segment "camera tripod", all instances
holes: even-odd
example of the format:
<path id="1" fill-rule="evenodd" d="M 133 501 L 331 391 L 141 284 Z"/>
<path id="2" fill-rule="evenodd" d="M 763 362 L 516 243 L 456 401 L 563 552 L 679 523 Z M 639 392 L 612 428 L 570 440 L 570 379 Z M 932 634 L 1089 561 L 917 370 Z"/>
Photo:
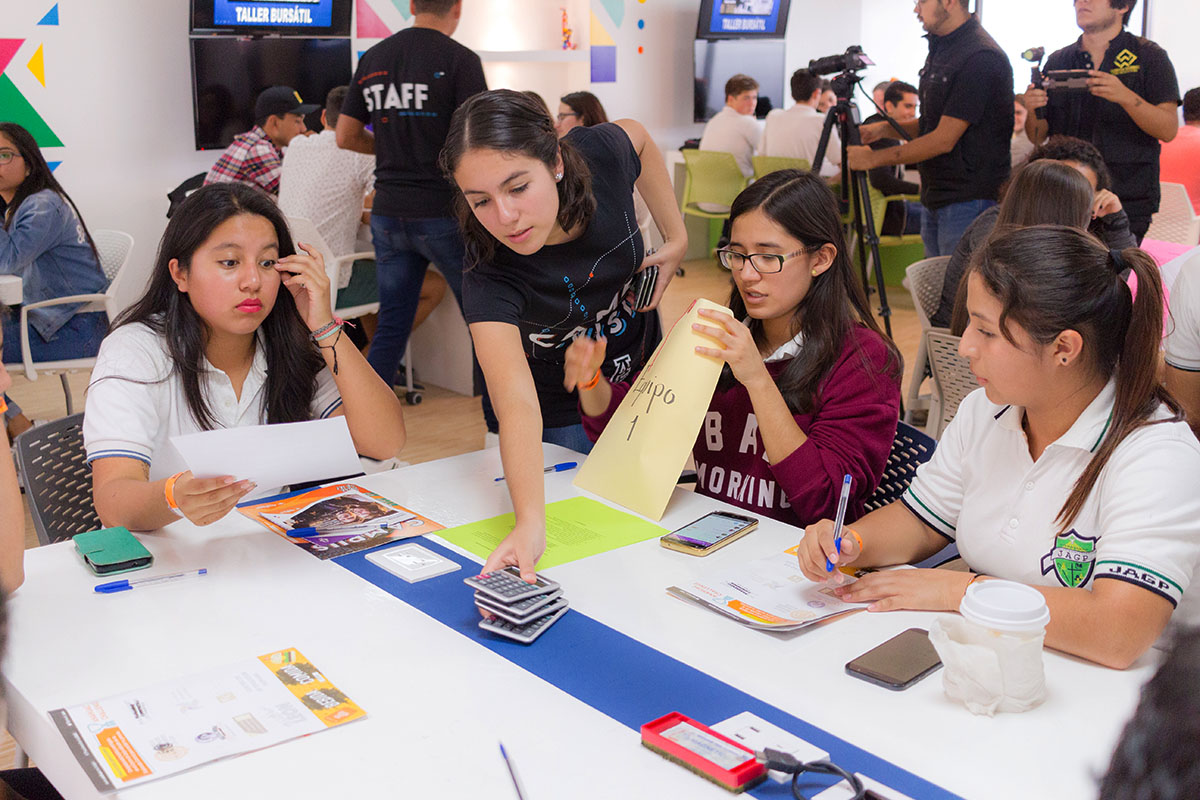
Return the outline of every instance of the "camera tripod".
<path id="1" fill-rule="evenodd" d="M 879 296 L 879 314 L 882 318 L 887 336 L 892 337 L 891 312 L 887 297 L 873 212 L 871 207 L 867 173 L 853 170 L 841 185 L 841 200 L 851 210 L 851 220 L 859 257 L 862 285 L 869 298 L 871 291 L 877 291 Z M 822 166 L 832 130 L 836 124 L 841 143 L 841 162 L 845 174 L 848 146 L 862 143 L 859 131 L 860 122 L 858 110 L 852 99 L 854 88 L 864 79 L 851 70 L 845 70 L 830 81 L 838 101 L 827 112 L 812 169 L 818 175 Z M 868 269 L 868 248 L 873 262 L 875 287 L 871 287 Z M 910 138 L 896 123 L 884 114 L 884 116 L 905 139 Z"/>

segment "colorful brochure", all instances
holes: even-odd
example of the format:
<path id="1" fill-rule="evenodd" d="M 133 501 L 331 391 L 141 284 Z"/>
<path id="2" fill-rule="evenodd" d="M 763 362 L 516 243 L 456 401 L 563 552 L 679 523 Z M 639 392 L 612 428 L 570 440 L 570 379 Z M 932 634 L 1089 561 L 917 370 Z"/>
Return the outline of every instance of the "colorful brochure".
<path id="1" fill-rule="evenodd" d="M 750 627 L 761 630 L 787 631 L 799 629 L 825 619 L 861 609 L 865 604 L 846 603 L 839 599 L 827 585 L 810 581 L 800 572 L 797 560 L 798 545 L 783 552 L 731 568 L 679 587 L 668 587 L 667 592 L 678 598 L 693 602 L 730 617 Z M 856 579 L 846 574 L 846 585 Z"/>
<path id="2" fill-rule="evenodd" d="M 277 496 L 240 505 L 239 511 L 321 559 L 326 559 L 376 547 L 394 541 L 442 530 L 443 526 L 400 506 L 377 494 L 352 483 L 339 483 L 295 493 Z M 289 532 L 304 528 L 317 530 L 323 534 L 302 538 L 288 536 Z"/>
<path id="3" fill-rule="evenodd" d="M 178 773 L 221 759 L 247 753 L 363 718 L 367 714 L 341 692 L 296 649 L 287 649 L 133 692 L 50 711 L 51 718 L 98 792 L 108 793 Z"/>

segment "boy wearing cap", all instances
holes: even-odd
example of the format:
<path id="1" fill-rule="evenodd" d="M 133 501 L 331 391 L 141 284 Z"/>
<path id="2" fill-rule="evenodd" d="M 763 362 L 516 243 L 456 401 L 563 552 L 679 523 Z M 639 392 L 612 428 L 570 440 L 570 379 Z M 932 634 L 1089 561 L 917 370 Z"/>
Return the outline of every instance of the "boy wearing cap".
<path id="1" fill-rule="evenodd" d="M 316 104 L 305 104 L 296 90 L 286 86 L 272 86 L 260 93 L 255 104 L 255 126 L 249 131 L 235 137 L 205 177 L 205 185 L 218 182 L 239 182 L 258 187 L 273 195 L 278 195 L 282 158 L 282 150 L 296 136 L 307 131 L 303 116 L 321 107 Z"/>

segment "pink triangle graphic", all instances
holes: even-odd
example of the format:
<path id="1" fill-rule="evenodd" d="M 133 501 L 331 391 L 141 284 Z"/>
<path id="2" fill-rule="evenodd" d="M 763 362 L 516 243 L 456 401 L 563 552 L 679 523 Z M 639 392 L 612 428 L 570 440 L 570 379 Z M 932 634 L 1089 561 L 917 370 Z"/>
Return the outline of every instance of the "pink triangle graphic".
<path id="1" fill-rule="evenodd" d="M 24 41 L 23 39 L 0 39 L 0 74 L 2 74 Z"/>
<path id="2" fill-rule="evenodd" d="M 388 27 L 370 6 L 366 0 L 356 0 L 357 38 L 387 38 L 392 32 Z"/>

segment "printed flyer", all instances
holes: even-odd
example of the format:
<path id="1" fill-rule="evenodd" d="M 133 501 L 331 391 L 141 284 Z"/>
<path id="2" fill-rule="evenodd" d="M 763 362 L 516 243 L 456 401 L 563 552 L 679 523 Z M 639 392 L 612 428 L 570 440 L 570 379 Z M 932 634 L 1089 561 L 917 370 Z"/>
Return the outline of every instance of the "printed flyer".
<path id="1" fill-rule="evenodd" d="M 296 649 L 285 649 L 209 672 L 49 712 L 52 720 L 98 791 L 108 793 L 195 768 L 217 760 L 247 753 L 366 717 L 366 713 L 342 693 Z"/>
<path id="2" fill-rule="evenodd" d="M 866 605 L 842 602 L 826 584 L 809 581 L 799 570 L 796 545 L 784 552 L 750 562 L 680 587 L 674 586 L 666 590 L 673 596 L 717 611 L 755 629 L 782 631 L 795 630 L 828 618 L 861 609 Z M 847 584 L 855 579 L 846 575 Z"/>
<path id="3" fill-rule="evenodd" d="M 326 559 L 376 547 L 391 542 L 440 530 L 444 527 L 355 484 L 340 483 L 291 494 L 278 496 L 241 505 L 238 510 L 244 515 L 258 522 L 321 559 Z M 297 539 L 288 533 L 302 528 L 315 529 L 321 534 Z"/>

